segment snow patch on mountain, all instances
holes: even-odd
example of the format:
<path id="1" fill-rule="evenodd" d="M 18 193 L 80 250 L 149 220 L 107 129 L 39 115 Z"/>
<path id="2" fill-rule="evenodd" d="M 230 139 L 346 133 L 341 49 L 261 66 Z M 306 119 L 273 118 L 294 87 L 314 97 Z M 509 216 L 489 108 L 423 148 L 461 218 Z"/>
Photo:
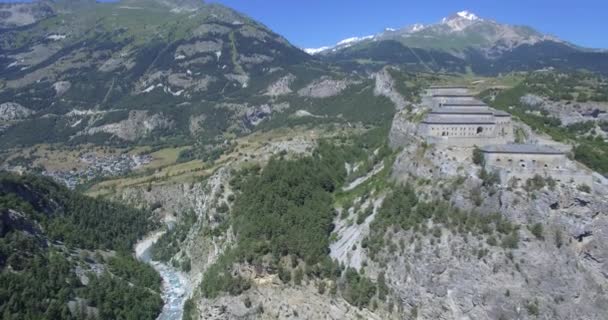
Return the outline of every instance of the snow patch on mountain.
<path id="1" fill-rule="evenodd" d="M 354 37 L 348 38 L 338 42 L 337 45 L 338 46 L 350 45 L 351 44 L 365 40 L 371 39 L 375 37 L 372 35 L 368 35 L 370 36 L 358 37 Z"/>
<path id="2" fill-rule="evenodd" d="M 321 53 L 330 50 L 334 50 L 349 47 L 354 44 L 361 41 L 373 39 L 376 36 L 372 35 L 367 36 L 359 37 L 352 37 L 339 41 L 336 45 L 332 46 L 325 46 L 317 48 L 308 48 L 302 49 L 307 53 L 313 55 Z"/>
<path id="3" fill-rule="evenodd" d="M 327 50 L 331 49 L 333 47 L 327 46 L 322 46 L 324 47 L 316 48 L 304 48 L 303 50 L 307 53 L 311 55 L 314 55 Z"/>

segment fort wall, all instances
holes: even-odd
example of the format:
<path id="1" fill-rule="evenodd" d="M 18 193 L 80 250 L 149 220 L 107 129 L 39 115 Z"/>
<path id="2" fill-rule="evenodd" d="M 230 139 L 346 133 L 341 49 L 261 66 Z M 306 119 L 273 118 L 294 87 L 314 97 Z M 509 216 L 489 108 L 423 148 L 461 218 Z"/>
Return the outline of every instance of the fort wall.
<path id="1" fill-rule="evenodd" d="M 498 172 L 501 179 L 502 184 L 506 184 L 513 179 L 523 182 L 533 178 L 538 175 L 544 178 L 550 178 L 561 184 L 571 184 L 593 186 L 593 175 L 572 170 L 558 170 L 540 169 L 534 170 L 519 168 L 509 170 L 499 166 L 492 166 L 490 165 L 485 167 L 489 171 L 494 171 Z"/>

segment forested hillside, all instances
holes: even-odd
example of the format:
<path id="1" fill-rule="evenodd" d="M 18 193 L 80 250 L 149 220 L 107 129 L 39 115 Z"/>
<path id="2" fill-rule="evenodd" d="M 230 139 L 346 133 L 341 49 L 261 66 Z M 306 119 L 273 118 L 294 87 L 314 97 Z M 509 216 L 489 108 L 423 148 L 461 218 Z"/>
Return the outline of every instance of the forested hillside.
<path id="1" fill-rule="evenodd" d="M 0 173 L 0 313 L 3 319 L 76 319 L 90 318 L 111 319 L 154 319 L 160 310 L 160 277 L 152 268 L 135 260 L 130 252 L 136 241 L 156 225 L 147 212 L 73 193 L 46 178 Z"/>

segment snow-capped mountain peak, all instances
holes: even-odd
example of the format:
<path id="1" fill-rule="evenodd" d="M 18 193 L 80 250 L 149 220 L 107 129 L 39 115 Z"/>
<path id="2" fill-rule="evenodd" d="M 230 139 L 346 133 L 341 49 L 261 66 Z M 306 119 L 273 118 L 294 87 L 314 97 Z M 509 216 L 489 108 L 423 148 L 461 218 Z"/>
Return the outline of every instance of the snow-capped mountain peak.
<path id="1" fill-rule="evenodd" d="M 426 27 L 422 24 L 415 24 L 411 26 L 411 32 L 416 32 L 421 30 L 425 28 Z"/>
<path id="2" fill-rule="evenodd" d="M 471 11 L 463 10 L 442 19 L 440 23 L 424 25 L 420 24 L 413 24 L 399 29 L 391 28 L 386 28 L 381 32 L 372 36 L 352 37 L 343 40 L 332 46 L 315 49 L 304 49 L 310 54 L 325 54 L 356 46 L 362 43 L 373 42 L 381 42 L 387 40 L 400 42 L 408 46 L 417 47 L 426 47 L 439 48 L 443 47 L 442 41 L 447 36 L 459 37 L 458 47 L 452 50 L 463 50 L 468 47 L 475 47 L 487 49 L 491 48 L 495 51 L 508 50 L 523 44 L 532 44 L 547 40 L 559 43 L 559 39 L 553 39 L 527 27 L 502 24 L 490 19 L 483 19 Z"/>
<path id="3" fill-rule="evenodd" d="M 480 18 L 478 16 L 471 12 L 465 10 L 456 13 L 459 17 L 472 21 L 476 20 L 480 20 Z"/>
<path id="4" fill-rule="evenodd" d="M 441 24 L 446 25 L 453 31 L 461 31 L 469 26 L 477 22 L 484 21 L 475 14 L 469 11 L 463 10 L 465 11 L 460 11 L 452 15 L 441 20 Z"/>

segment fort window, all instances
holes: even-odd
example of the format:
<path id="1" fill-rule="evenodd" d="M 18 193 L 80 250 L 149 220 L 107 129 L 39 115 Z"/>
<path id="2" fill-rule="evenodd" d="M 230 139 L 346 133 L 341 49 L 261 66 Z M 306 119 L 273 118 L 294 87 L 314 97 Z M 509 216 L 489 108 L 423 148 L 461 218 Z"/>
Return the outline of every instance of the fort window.
<path id="1" fill-rule="evenodd" d="M 483 132 L 483 127 L 478 127 L 476 132 L 478 133 L 476 134 L 479 134 Z"/>

